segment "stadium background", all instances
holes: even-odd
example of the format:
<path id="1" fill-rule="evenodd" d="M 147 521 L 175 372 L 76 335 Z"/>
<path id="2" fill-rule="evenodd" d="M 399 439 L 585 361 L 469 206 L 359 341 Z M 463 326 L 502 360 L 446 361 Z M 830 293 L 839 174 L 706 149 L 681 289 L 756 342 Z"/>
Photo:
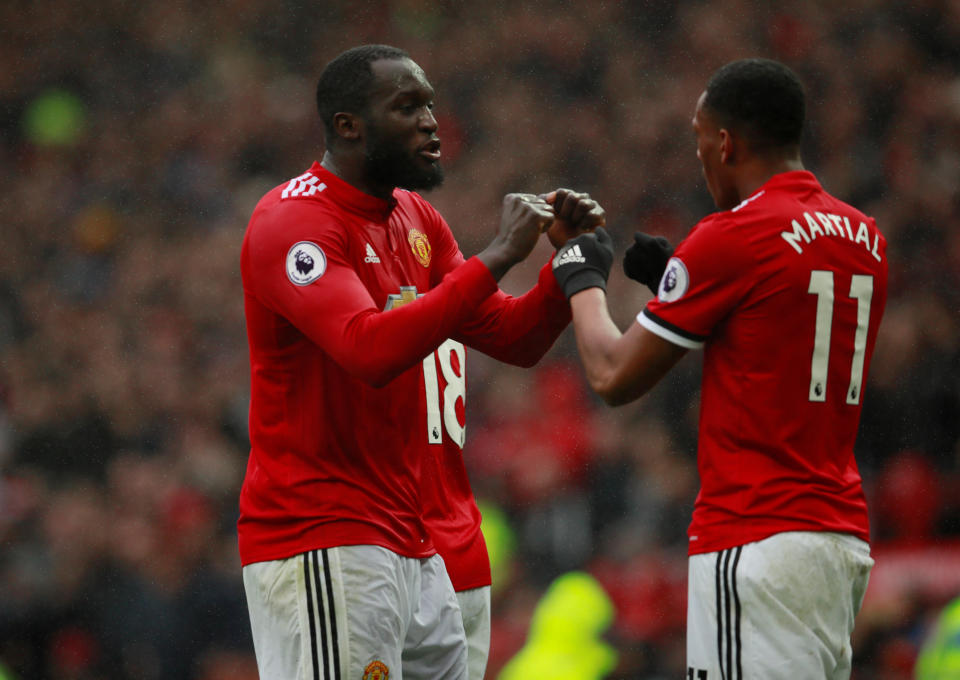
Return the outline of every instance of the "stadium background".
<path id="1" fill-rule="evenodd" d="M 761 55 L 785 60 L 809 86 L 809 122 L 804 159 L 828 190 L 873 214 L 890 242 L 890 297 L 870 376 L 857 452 L 869 496 L 878 564 L 855 637 L 855 678 L 906 679 L 934 615 L 960 590 L 960 127 L 960 2 L 944 0 L 765 3 L 750 0 L 613 2 L 390 2 L 229 0 L 221 3 L 9 0 L 0 5 L 0 596 L 0 662 L 19 680 L 256 678 L 235 545 L 236 496 L 246 460 L 247 363 L 238 263 L 242 232 L 258 195 L 307 167 L 323 150 L 312 93 L 321 64 L 354 43 L 385 42 L 407 48 L 435 85 L 447 183 L 427 196 L 450 222 L 466 254 L 478 252 L 497 227 L 502 194 L 567 186 L 588 191 L 604 205 L 619 253 L 638 228 L 677 240 L 713 206 L 702 182 L 689 122 L 697 96 L 713 69 L 734 58 Z M 619 610 L 609 634 L 620 654 L 616 678 L 680 678 L 683 668 L 685 530 L 697 484 L 694 456 L 699 356 L 687 357 L 667 381 L 638 403 L 611 411 L 586 392 L 569 330 L 538 368 L 524 372 L 470 352 L 467 457 L 497 559 L 490 678 L 521 646 L 533 607 L 554 576 L 585 568 L 604 584 Z M 650 295 L 616 270 L 610 285 L 614 316 L 624 328 Z M 550 253 L 545 243 L 502 283 L 509 292 L 524 291 Z"/>

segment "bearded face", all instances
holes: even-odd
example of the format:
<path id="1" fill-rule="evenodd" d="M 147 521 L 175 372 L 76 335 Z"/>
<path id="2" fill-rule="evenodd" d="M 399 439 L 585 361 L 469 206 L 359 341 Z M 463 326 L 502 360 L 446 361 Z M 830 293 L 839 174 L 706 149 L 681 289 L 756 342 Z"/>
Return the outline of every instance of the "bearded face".
<path id="1" fill-rule="evenodd" d="M 365 173 L 374 183 L 386 186 L 394 186 L 410 190 L 427 190 L 440 186 L 444 178 L 442 167 L 439 162 L 426 163 L 416 149 L 406 147 L 399 138 L 384 134 L 379 127 L 368 121 L 367 126 L 367 139 L 365 159 Z"/>

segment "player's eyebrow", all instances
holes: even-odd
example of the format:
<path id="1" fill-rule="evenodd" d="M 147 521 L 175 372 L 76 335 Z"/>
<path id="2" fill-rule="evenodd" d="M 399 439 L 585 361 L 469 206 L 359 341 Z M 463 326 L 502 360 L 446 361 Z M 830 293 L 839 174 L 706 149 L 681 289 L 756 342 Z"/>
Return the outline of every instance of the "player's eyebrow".
<path id="1" fill-rule="evenodd" d="M 391 99 L 395 102 L 405 102 L 430 103 L 434 101 L 435 97 L 435 93 L 432 87 L 427 86 L 425 87 L 420 84 L 413 84 L 408 87 L 399 90 L 392 95 Z"/>

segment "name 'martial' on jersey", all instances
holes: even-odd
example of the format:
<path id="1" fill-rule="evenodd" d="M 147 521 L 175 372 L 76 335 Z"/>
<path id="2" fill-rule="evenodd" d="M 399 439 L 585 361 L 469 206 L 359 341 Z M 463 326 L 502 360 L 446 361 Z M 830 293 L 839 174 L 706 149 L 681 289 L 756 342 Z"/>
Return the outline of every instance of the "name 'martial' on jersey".
<path id="1" fill-rule="evenodd" d="M 803 212 L 803 218 L 806 223 L 806 229 L 797 218 L 791 221 L 791 230 L 781 232 L 781 236 L 798 254 L 803 252 L 802 244 L 809 244 L 818 237 L 829 236 L 846 239 L 855 243 L 862 243 L 869 254 L 880 263 L 884 257 L 879 253 L 880 239 L 880 234 L 875 228 L 871 230 L 866 222 L 860 221 L 855 233 L 849 217 L 815 211 L 812 216 L 810 212 Z"/>

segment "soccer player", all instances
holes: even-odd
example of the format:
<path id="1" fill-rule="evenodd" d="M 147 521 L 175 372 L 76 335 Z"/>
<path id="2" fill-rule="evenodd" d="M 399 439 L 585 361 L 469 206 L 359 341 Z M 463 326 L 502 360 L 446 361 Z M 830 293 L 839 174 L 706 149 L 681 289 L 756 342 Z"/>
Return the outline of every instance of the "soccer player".
<path id="1" fill-rule="evenodd" d="M 553 242 L 603 223 L 603 210 L 587 195 L 560 189 L 543 197 L 513 193 L 505 197 L 499 233 L 478 256 L 464 259 L 445 220 L 413 189 L 428 189 L 442 182 L 433 90 L 422 71 L 403 50 L 376 44 L 347 50 L 327 65 L 319 79 L 316 102 L 325 128 L 326 150 L 321 162 L 266 194 L 254 209 L 243 243 L 241 264 L 251 368 L 250 456 L 240 498 L 239 548 L 258 665 L 263 680 L 303 678 L 468 678 L 467 664 L 483 673 L 489 637 L 489 564 L 461 454 L 464 443 L 465 343 L 500 359 L 531 366 L 546 352 L 571 318 L 567 301 L 546 264 L 535 287 L 519 299 L 506 296 L 496 284 L 506 271 L 530 253 L 543 230 Z M 460 586 L 473 617 L 470 657 L 454 583 Z"/>
<path id="2" fill-rule="evenodd" d="M 699 99 L 692 123 L 706 184 L 720 212 L 704 217 L 672 253 L 667 241 L 640 234 L 623 259 L 627 275 L 654 288 L 655 295 L 624 335 L 611 320 L 601 288 L 588 288 L 570 298 L 578 348 L 592 388 L 613 406 L 636 399 L 652 387 L 689 349 L 704 348 L 698 451 L 700 487 L 690 528 L 687 640 L 688 680 L 849 678 L 851 657 L 850 636 L 871 568 L 867 508 L 853 452 L 866 378 L 887 292 L 886 242 L 872 218 L 828 194 L 802 164 L 799 150 L 806 102 L 800 81 L 788 67 L 770 60 L 750 59 L 728 63 L 713 75 Z M 558 278 L 605 266 L 598 248 L 582 248 L 583 261 L 557 265 Z M 580 236 L 559 251 L 557 260 L 581 243 L 593 245 L 592 237 Z"/>

